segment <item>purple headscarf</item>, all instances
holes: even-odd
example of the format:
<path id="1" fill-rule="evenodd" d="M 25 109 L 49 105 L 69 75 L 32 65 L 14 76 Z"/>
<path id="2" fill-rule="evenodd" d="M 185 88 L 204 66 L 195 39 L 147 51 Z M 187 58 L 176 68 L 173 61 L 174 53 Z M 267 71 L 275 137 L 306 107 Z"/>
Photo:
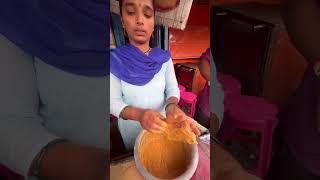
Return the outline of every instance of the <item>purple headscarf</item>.
<path id="1" fill-rule="evenodd" d="M 133 85 L 142 86 L 146 84 L 152 80 L 155 74 L 159 72 L 161 68 L 163 63 L 167 62 L 171 57 L 169 52 L 158 48 L 153 48 L 149 53 L 149 55 L 145 55 L 141 50 L 134 46 L 130 44 L 125 44 L 125 45 L 115 49 L 110 49 L 110 72 L 117 77 L 122 80 Z"/>

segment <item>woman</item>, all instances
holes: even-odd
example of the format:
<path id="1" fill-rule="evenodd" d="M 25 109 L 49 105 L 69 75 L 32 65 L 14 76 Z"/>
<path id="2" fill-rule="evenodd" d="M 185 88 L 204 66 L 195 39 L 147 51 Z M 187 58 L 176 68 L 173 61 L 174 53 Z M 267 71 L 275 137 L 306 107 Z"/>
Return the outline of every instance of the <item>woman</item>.
<path id="1" fill-rule="evenodd" d="M 220 82 L 217 80 L 215 62 L 210 63 L 210 59 L 212 58 L 210 48 L 209 48 L 202 54 L 200 62 L 199 67 L 201 75 L 208 81 L 198 97 L 198 107 L 196 113 L 196 118 L 199 122 L 199 123 L 208 128 L 212 127 L 211 128 L 213 133 L 217 133 L 223 119 L 224 107 L 223 101 L 224 95 Z M 210 80 L 211 78 L 213 83 L 211 88 L 212 94 L 212 106 L 210 106 Z M 210 115 L 210 107 L 212 110 L 212 114 L 210 118 Z M 209 70 L 212 69 L 212 72 Z M 209 120 L 212 119 L 212 121 Z"/>
<path id="2" fill-rule="evenodd" d="M 314 180 L 320 180 L 320 92 L 320 84 L 319 67 L 320 53 L 319 49 L 320 45 L 320 10 L 319 1 L 313 0 L 285 0 L 283 8 L 283 17 L 290 37 L 297 50 L 304 56 L 308 63 L 304 76 L 295 94 L 291 97 L 286 106 L 282 108 L 279 118 L 280 131 L 283 141 L 273 160 L 270 171 L 269 179 L 275 180 L 279 179 Z"/>
<path id="3" fill-rule="evenodd" d="M 198 135 L 200 134 L 195 125 L 178 106 L 180 95 L 172 61 L 169 52 L 163 50 L 158 48 L 152 48 L 149 46 L 150 38 L 153 32 L 155 16 L 154 3 L 152 0 L 124 0 L 120 2 L 120 10 L 123 26 L 130 43 L 116 49 L 111 50 L 110 55 L 110 109 L 111 113 L 118 118 L 118 126 L 124 143 L 127 150 L 132 150 L 137 136 L 142 129 L 155 132 L 161 131 L 166 125 L 165 121 L 163 120 L 166 115 L 175 118 L 181 115 L 183 119 L 188 119 L 194 132 Z"/>
<path id="4" fill-rule="evenodd" d="M 0 80 L 1 84 L 0 93 L 0 163 L 28 179 L 34 176 L 43 176 L 53 180 L 64 180 L 77 179 L 81 180 L 106 178 L 107 140 L 106 134 L 108 125 L 106 119 L 107 97 L 107 86 L 105 81 L 107 73 L 107 40 L 108 36 L 107 17 L 108 4 L 105 0 L 47 1 L 11 0 L 2 2 L 0 9 Z"/>

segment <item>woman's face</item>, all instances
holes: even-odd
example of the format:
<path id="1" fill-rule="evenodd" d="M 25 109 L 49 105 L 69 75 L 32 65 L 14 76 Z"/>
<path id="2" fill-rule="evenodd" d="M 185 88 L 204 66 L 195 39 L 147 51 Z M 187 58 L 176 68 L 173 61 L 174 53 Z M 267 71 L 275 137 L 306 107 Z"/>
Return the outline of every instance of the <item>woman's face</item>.
<path id="1" fill-rule="evenodd" d="M 149 41 L 154 29 L 154 9 L 153 5 L 152 0 L 123 0 L 122 9 L 122 21 L 126 32 L 127 32 L 130 43 L 141 44 L 149 43 Z"/>

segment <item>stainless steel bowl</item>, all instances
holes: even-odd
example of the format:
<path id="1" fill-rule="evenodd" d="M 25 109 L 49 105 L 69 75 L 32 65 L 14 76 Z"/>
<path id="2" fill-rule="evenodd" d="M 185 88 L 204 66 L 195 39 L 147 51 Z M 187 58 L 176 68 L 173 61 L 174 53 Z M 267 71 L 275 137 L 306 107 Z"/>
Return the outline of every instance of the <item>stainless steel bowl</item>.
<path id="1" fill-rule="evenodd" d="M 134 149 L 134 157 L 136 166 L 141 175 L 147 180 L 162 180 L 162 179 L 155 177 L 146 170 L 143 165 L 140 159 L 139 152 L 139 147 L 143 136 L 146 131 L 147 130 L 142 130 L 136 139 Z M 170 180 L 187 180 L 191 178 L 195 172 L 198 164 L 199 157 L 198 152 L 198 148 L 196 144 L 191 145 L 190 143 L 191 153 L 191 159 L 190 163 L 187 168 L 187 169 L 184 173 L 177 177 Z"/>

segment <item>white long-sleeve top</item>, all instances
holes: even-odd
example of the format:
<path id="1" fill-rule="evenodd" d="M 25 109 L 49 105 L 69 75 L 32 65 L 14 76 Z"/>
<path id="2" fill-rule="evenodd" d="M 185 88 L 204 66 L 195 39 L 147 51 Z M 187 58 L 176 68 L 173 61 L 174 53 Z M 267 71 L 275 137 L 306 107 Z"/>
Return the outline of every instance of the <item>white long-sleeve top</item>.
<path id="1" fill-rule="evenodd" d="M 110 113 L 119 118 L 118 121 L 119 130 L 122 136 L 125 145 L 127 149 L 132 149 L 134 145 L 135 140 L 142 128 L 139 122 L 131 120 L 124 120 L 119 117 L 120 113 L 125 107 L 129 105 L 134 107 L 145 108 L 150 108 L 155 110 L 159 112 L 165 116 L 165 112 L 164 107 L 167 99 L 171 97 L 176 97 L 180 100 L 180 92 L 178 86 L 177 80 L 175 74 L 172 59 L 163 64 L 159 72 L 154 76 L 152 80 L 145 85 L 141 86 L 132 85 L 118 78 L 111 73 L 110 74 Z"/>

